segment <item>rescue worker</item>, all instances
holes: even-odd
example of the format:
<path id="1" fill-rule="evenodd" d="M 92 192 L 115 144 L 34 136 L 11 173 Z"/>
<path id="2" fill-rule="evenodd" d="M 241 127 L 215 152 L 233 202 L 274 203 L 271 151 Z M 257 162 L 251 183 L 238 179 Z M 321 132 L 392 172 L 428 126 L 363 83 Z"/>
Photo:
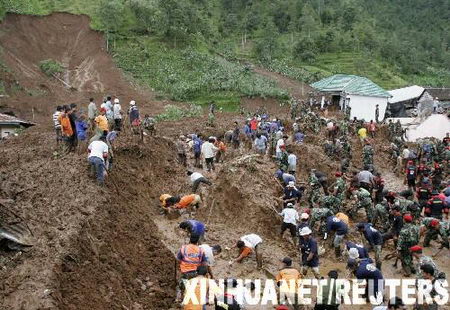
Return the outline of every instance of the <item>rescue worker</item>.
<path id="1" fill-rule="evenodd" d="M 412 257 L 409 249 L 419 243 L 419 228 L 411 222 L 414 220 L 411 214 L 406 214 L 403 216 L 404 224 L 399 235 L 397 244 L 397 248 L 398 256 L 401 261 L 403 270 L 405 276 L 410 276 L 411 272 L 415 272 L 412 262 Z"/>
<path id="2" fill-rule="evenodd" d="M 324 239 L 327 239 L 328 235 L 334 232 L 335 236 L 333 242 L 333 246 L 335 250 L 335 254 L 336 258 L 342 257 L 341 256 L 341 244 L 343 240 L 348 232 L 348 225 L 343 221 L 335 216 L 329 216 L 327 219 L 327 232 L 324 237 Z"/>
<path id="3" fill-rule="evenodd" d="M 179 228 L 185 231 L 190 235 L 188 236 L 198 236 L 200 242 L 204 239 L 204 235 L 206 230 L 205 224 L 202 222 L 196 220 L 190 219 L 192 220 L 187 220 L 182 222 L 179 224 Z"/>
<path id="4" fill-rule="evenodd" d="M 354 195 L 357 200 L 357 209 L 363 208 L 365 209 L 368 222 L 372 222 L 373 220 L 373 209 L 371 195 L 369 191 L 368 192 L 365 188 L 361 188 L 353 192 Z"/>
<path id="5" fill-rule="evenodd" d="M 280 289 L 280 297 L 282 293 L 285 296 L 287 300 L 280 300 L 280 303 L 284 304 L 286 303 L 291 305 L 296 304 L 296 294 L 298 290 L 298 286 L 300 278 L 301 278 L 300 273 L 297 269 L 293 268 L 292 264 L 292 260 L 290 257 L 286 257 L 281 260 L 282 266 L 275 278 L 277 285 Z M 295 285 L 295 291 L 292 295 L 291 290 L 291 285 Z M 295 305 L 294 310 L 299 308 Z"/>
<path id="6" fill-rule="evenodd" d="M 358 260 L 349 259 L 347 266 L 356 278 L 360 280 L 366 280 L 367 282 L 364 296 L 368 302 L 372 296 L 376 300 L 380 300 L 381 303 L 383 299 L 384 281 L 383 275 L 380 270 L 376 268 L 371 259 L 365 259 Z"/>
<path id="7" fill-rule="evenodd" d="M 349 253 L 350 258 L 356 259 L 357 258 L 361 259 L 368 258 L 369 258 L 368 250 L 363 246 L 364 245 L 354 243 L 349 241 L 348 241 L 344 244 L 346 244 L 346 248 Z M 357 257 L 351 257 L 350 252 L 351 249 L 355 249 L 357 254 L 358 254 Z"/>
<path id="8" fill-rule="evenodd" d="M 444 214 L 446 219 L 448 219 L 448 208 L 445 204 L 443 200 L 439 196 L 439 192 L 435 190 L 431 193 L 432 196 L 430 200 L 429 200 L 425 209 L 424 214 L 429 217 L 432 217 L 437 219 L 442 220 Z"/>
<path id="9" fill-rule="evenodd" d="M 438 219 L 430 217 L 425 217 L 427 218 L 422 219 L 422 223 L 423 227 L 421 230 L 421 234 L 423 234 L 425 228 L 426 229 L 425 234 L 423 246 L 429 248 L 431 240 L 436 240 L 439 235 L 441 238 L 441 244 L 440 248 L 445 248 L 449 249 L 449 231 L 450 227 L 449 226 L 449 222 L 439 221 Z"/>
<path id="10" fill-rule="evenodd" d="M 382 234 L 371 225 L 373 224 L 367 223 L 358 223 L 356 226 L 358 230 L 364 237 L 372 249 L 374 250 L 375 256 L 376 267 L 381 270 L 382 261 L 381 260 L 381 256 L 383 240 Z"/>
<path id="11" fill-rule="evenodd" d="M 283 221 L 281 227 L 281 237 L 283 237 L 284 232 L 288 229 L 290 233 L 294 244 L 296 244 L 296 232 L 297 222 L 299 218 L 298 212 L 294 209 L 294 205 L 292 203 L 288 203 L 286 207 L 282 211 L 282 212 L 278 214 L 283 217 Z"/>
<path id="12" fill-rule="evenodd" d="M 325 235 L 326 231 L 327 223 L 327 218 L 334 215 L 334 213 L 328 208 L 312 208 L 311 213 L 309 225 L 311 229 L 314 229 L 317 222 L 319 222 L 319 231 L 320 235 Z"/>
<path id="13" fill-rule="evenodd" d="M 240 263 L 254 252 L 256 257 L 257 265 L 258 269 L 262 268 L 262 252 L 261 245 L 263 241 L 261 237 L 256 234 L 248 234 L 250 235 L 245 235 L 238 240 L 236 246 L 239 250 L 239 256 L 235 259 L 231 260 L 229 263 L 230 266 L 236 262 Z"/>
<path id="14" fill-rule="evenodd" d="M 300 234 L 301 240 L 300 238 L 301 261 L 301 271 L 304 276 L 308 275 L 307 274 L 309 269 L 311 269 L 316 279 L 320 279 L 319 265 L 318 244 L 316 240 L 311 236 L 312 232 L 309 227 L 304 227 L 300 230 Z"/>
<path id="15" fill-rule="evenodd" d="M 181 274 L 181 280 L 177 289 L 177 300 L 181 299 L 181 294 L 185 287 L 185 282 L 197 276 L 197 268 L 202 265 L 206 265 L 207 261 L 204 251 L 198 246 L 199 239 L 199 235 L 191 235 L 190 239 L 188 244 L 181 247 L 176 256 L 177 260 L 178 260 Z"/>
<path id="16" fill-rule="evenodd" d="M 421 268 L 423 266 L 427 264 L 433 266 L 434 270 L 434 272 L 433 276 L 440 279 L 445 279 L 445 273 L 441 272 L 436 264 L 432 258 L 423 254 L 423 248 L 418 245 L 411 247 L 410 250 L 412 256 L 415 263 L 416 277 L 418 279 L 423 279 L 423 274 Z"/>

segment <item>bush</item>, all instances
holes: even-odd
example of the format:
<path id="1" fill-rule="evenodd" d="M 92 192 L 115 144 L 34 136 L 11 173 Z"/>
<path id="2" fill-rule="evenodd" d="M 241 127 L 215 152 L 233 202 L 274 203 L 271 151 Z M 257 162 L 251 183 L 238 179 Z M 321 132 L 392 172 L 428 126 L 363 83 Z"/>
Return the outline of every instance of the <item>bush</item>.
<path id="1" fill-rule="evenodd" d="M 39 66 L 42 72 L 51 77 L 60 73 L 64 72 L 64 67 L 59 62 L 49 59 L 47 60 L 41 61 L 39 64 Z"/>

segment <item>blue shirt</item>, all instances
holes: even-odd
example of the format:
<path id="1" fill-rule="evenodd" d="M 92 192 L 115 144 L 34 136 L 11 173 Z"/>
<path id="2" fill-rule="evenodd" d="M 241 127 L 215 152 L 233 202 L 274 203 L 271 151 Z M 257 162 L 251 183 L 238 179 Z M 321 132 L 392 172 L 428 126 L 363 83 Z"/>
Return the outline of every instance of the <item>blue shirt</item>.
<path id="1" fill-rule="evenodd" d="M 367 249 L 363 246 L 359 244 L 356 244 L 352 242 L 348 241 L 346 244 L 347 250 L 352 249 L 350 248 L 355 248 L 358 250 L 359 256 L 360 259 L 367 258 L 369 258 L 369 255 Z"/>
<path id="2" fill-rule="evenodd" d="M 304 142 L 304 134 L 300 132 L 297 132 L 294 136 L 294 141 L 297 142 Z"/>
<path id="3" fill-rule="evenodd" d="M 347 224 L 338 218 L 334 216 L 329 216 L 327 219 L 327 232 L 329 233 L 333 231 L 335 231 L 337 235 L 343 235 L 347 234 L 348 230 L 348 228 Z"/>
<path id="4" fill-rule="evenodd" d="M 193 145 L 194 153 L 201 153 L 201 147 L 203 143 L 203 142 L 200 138 L 196 137 L 193 141 Z"/>
<path id="5" fill-rule="evenodd" d="M 247 123 L 244 127 L 244 133 L 247 135 L 251 135 L 251 129 L 249 125 Z"/>
<path id="6" fill-rule="evenodd" d="M 371 246 L 372 245 L 382 245 L 383 243 L 383 239 L 382 235 L 379 231 L 372 227 L 372 225 L 368 223 L 366 223 L 365 225 L 364 223 L 364 228 L 363 232 L 364 236 Z"/>
<path id="7" fill-rule="evenodd" d="M 356 271 L 356 278 L 359 279 L 370 280 L 374 280 L 373 283 L 374 292 L 382 291 L 383 289 L 383 285 L 382 283 L 378 283 L 378 280 L 383 280 L 383 276 L 380 270 L 376 268 L 376 267 L 371 259 L 362 259 Z M 369 292 L 369 295 L 375 295 Z"/>
<path id="8" fill-rule="evenodd" d="M 76 127 L 76 131 L 78 140 L 86 140 L 87 136 L 86 135 L 86 131 L 88 127 L 87 123 L 84 121 L 80 120 L 76 120 L 75 123 Z"/>
<path id="9" fill-rule="evenodd" d="M 302 238 L 300 240 L 300 247 L 302 255 L 302 263 L 304 266 L 313 267 L 317 267 L 319 266 L 319 262 L 318 249 L 317 242 L 314 238 L 310 237 L 308 241 Z M 313 253 L 313 258 L 309 261 L 307 261 L 307 257 L 308 257 L 310 253 Z"/>
<path id="10" fill-rule="evenodd" d="M 188 222 L 190 226 L 191 230 L 191 235 L 195 235 L 202 236 L 205 232 L 205 227 L 204 223 L 201 222 L 196 220 L 189 220 L 185 221 Z"/>

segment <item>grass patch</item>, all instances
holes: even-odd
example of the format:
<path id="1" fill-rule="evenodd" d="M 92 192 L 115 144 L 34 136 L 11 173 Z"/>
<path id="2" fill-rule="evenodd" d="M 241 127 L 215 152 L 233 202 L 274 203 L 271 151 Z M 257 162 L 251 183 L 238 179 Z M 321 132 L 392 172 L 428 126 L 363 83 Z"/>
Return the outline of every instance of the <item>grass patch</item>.
<path id="1" fill-rule="evenodd" d="M 231 98 L 238 96 L 257 97 L 286 98 L 288 95 L 286 91 L 277 87 L 273 81 L 255 74 L 248 70 L 243 65 L 232 63 L 221 57 L 210 54 L 205 51 L 199 51 L 191 47 L 180 49 L 175 49 L 163 44 L 156 38 L 137 37 L 133 39 L 124 39 L 116 40 L 115 48 L 113 54 L 117 64 L 120 67 L 143 83 L 162 93 L 169 95 L 171 99 L 179 101 L 198 102 L 202 103 L 206 100 L 212 100 L 216 97 L 220 102 L 224 102 Z"/>
<path id="2" fill-rule="evenodd" d="M 188 106 L 190 107 L 185 108 L 181 108 L 177 106 L 173 105 L 169 105 L 165 106 L 165 111 L 162 113 L 157 115 L 155 118 L 156 121 L 173 121 L 188 117 L 197 117 L 202 115 L 203 111 L 202 107 L 197 105 L 192 104 Z"/>
<path id="3" fill-rule="evenodd" d="M 231 93 L 227 94 L 226 93 L 222 94 L 218 94 L 206 96 L 197 99 L 191 102 L 194 104 L 199 105 L 206 108 L 212 103 L 214 103 L 218 109 L 224 112 L 235 112 L 239 111 L 241 100 L 239 95 Z"/>
<path id="4" fill-rule="evenodd" d="M 57 75 L 63 72 L 64 72 L 64 67 L 58 62 L 54 60 L 50 59 L 39 62 L 39 66 L 40 68 L 43 73 L 50 77 Z"/>

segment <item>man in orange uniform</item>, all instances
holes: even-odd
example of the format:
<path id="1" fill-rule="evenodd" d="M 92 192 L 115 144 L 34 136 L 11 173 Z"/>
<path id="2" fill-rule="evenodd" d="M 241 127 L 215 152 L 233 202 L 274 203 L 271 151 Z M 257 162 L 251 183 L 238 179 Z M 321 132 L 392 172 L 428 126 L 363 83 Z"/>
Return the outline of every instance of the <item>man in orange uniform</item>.
<path id="1" fill-rule="evenodd" d="M 282 264 L 282 268 L 279 272 L 276 277 L 277 284 L 280 288 L 280 303 L 284 303 L 286 302 L 291 305 L 294 305 L 294 309 L 298 308 L 296 304 L 296 293 L 298 289 L 298 282 L 301 277 L 300 272 L 296 269 L 292 267 L 292 260 L 290 257 L 286 257 L 281 260 Z M 281 295 L 285 295 L 286 299 L 283 297 L 283 299 Z M 294 285 L 294 288 L 291 286 Z"/>
<path id="2" fill-rule="evenodd" d="M 179 262 L 180 269 L 181 273 L 181 280 L 177 292 L 177 299 L 181 298 L 181 291 L 184 290 L 185 285 L 185 281 L 193 278 L 197 276 L 197 268 L 202 265 L 207 265 L 207 259 L 205 254 L 203 250 L 198 245 L 199 239 L 199 235 L 191 235 L 190 239 L 189 244 L 182 246 L 177 254 L 176 258 Z"/>
<path id="3" fill-rule="evenodd" d="M 208 291 L 208 279 L 206 276 L 208 272 L 208 268 L 202 265 L 197 268 L 197 276 L 189 280 L 188 287 L 195 290 L 193 295 L 195 295 L 195 301 L 189 297 L 186 293 L 183 302 L 183 310 L 205 310 L 207 305 L 202 303 L 202 299 L 201 292 L 202 286 L 206 286 L 206 291 L 205 297 L 209 296 Z M 208 301 L 205 298 L 205 303 Z"/>
<path id="4" fill-rule="evenodd" d="M 58 118 L 60 125 L 61 123 L 61 132 L 63 139 L 63 140 L 66 144 L 67 151 L 71 151 L 73 144 L 72 142 L 74 133 L 73 129 L 70 122 L 69 113 L 70 110 L 66 105 L 64 109 Z"/>
<path id="5" fill-rule="evenodd" d="M 167 207 L 172 207 L 176 209 L 186 209 L 191 207 L 198 208 L 200 207 L 201 199 L 199 195 L 194 194 L 190 194 L 182 197 L 177 196 L 173 197 L 171 197 L 165 200 L 166 206 Z"/>

